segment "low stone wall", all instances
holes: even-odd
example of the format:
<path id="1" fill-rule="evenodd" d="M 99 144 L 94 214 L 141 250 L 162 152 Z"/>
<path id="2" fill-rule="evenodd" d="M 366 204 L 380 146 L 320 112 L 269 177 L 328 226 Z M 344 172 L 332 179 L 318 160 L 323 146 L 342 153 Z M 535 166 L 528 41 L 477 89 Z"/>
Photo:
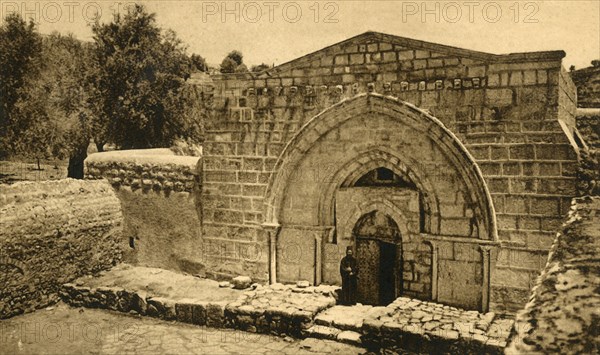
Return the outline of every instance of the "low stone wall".
<path id="1" fill-rule="evenodd" d="M 277 284 L 246 293 L 241 299 L 228 305 L 225 310 L 226 323 L 229 328 L 261 333 L 268 333 L 280 335 L 286 334 L 301 338 L 304 332 L 312 325 L 314 317 L 320 312 L 336 304 L 335 291 L 339 287 L 331 286 L 324 286 L 303 288 L 297 288 L 280 284 Z"/>
<path id="2" fill-rule="evenodd" d="M 138 314 L 168 320 L 175 320 L 186 323 L 217 328 L 234 328 L 257 333 L 302 336 L 302 331 L 311 327 L 315 314 L 337 303 L 334 295 L 338 287 L 327 286 L 311 287 L 304 289 L 278 284 L 267 287 L 258 286 L 255 290 L 247 291 L 235 301 L 208 301 L 190 298 L 177 300 L 149 295 L 139 290 L 128 290 L 121 287 L 101 287 L 93 288 L 82 284 L 66 283 L 60 293 L 64 301 L 75 307 L 103 308 L 121 312 Z"/>
<path id="3" fill-rule="evenodd" d="M 0 185 L 0 319 L 30 311 L 56 302 L 61 285 L 85 274 L 95 273 L 110 268 L 121 260 L 121 250 L 122 216 L 119 202 L 108 183 L 101 181 L 85 181 L 66 179 L 62 180 L 41 182 L 23 182 L 12 185 Z"/>
<path id="4" fill-rule="evenodd" d="M 124 217 L 124 230 L 121 243 L 124 247 L 124 261 L 138 265 L 163 268 L 195 274 L 204 273 L 204 251 L 201 237 L 200 196 L 201 159 L 197 157 L 175 155 L 170 149 L 147 149 L 118 151 L 91 154 L 86 160 L 86 179 L 107 179 L 113 187 L 121 203 Z"/>
<path id="5" fill-rule="evenodd" d="M 587 354 L 600 352 L 600 266 L 600 197 L 586 197 L 573 200 L 572 207 L 567 221 L 558 235 L 551 250 L 546 267 L 538 278 L 529 302 L 517 316 L 511 341 L 506 350 L 506 354 L 539 353 Z"/>

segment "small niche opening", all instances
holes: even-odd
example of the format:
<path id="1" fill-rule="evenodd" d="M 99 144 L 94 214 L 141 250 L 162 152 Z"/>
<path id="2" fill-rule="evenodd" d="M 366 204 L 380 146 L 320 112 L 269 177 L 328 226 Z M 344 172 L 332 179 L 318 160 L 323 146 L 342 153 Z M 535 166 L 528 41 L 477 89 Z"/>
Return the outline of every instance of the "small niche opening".
<path id="1" fill-rule="evenodd" d="M 129 237 L 129 246 L 131 249 L 135 249 L 135 238 L 133 237 Z"/>

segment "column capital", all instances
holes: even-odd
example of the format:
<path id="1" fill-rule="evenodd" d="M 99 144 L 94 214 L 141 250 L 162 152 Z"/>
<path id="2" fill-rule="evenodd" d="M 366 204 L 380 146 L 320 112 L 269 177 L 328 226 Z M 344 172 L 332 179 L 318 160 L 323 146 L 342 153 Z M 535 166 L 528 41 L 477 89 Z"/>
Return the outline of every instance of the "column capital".
<path id="1" fill-rule="evenodd" d="M 491 251 L 494 247 L 495 246 L 489 245 L 479 245 L 479 249 L 484 252 L 488 252 Z"/>
<path id="2" fill-rule="evenodd" d="M 261 226 L 264 230 L 269 232 L 274 231 L 275 231 L 282 226 L 281 225 L 277 223 L 265 223 L 261 224 Z"/>

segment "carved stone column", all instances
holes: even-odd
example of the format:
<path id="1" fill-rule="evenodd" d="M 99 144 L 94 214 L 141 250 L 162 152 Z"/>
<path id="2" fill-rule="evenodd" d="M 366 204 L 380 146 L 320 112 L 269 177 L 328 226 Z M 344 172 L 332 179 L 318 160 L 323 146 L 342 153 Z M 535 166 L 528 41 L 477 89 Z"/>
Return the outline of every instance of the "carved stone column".
<path id="1" fill-rule="evenodd" d="M 322 241 L 323 235 L 320 233 L 316 233 L 315 236 L 315 264 L 314 285 L 316 286 L 320 284 L 321 283 L 322 275 Z"/>
<path id="2" fill-rule="evenodd" d="M 277 236 L 279 232 L 281 226 L 278 224 L 263 224 L 262 227 L 267 233 L 269 237 L 269 283 L 273 284 L 277 282 Z"/>
<path id="3" fill-rule="evenodd" d="M 439 247 L 437 242 L 432 240 L 428 240 L 424 242 L 431 244 L 432 249 L 431 260 L 431 300 L 437 303 L 438 295 L 438 255 Z"/>
<path id="4" fill-rule="evenodd" d="M 481 299 L 482 307 L 482 312 L 489 312 L 490 292 L 490 255 L 492 246 L 488 245 L 480 245 L 479 247 L 482 253 L 483 273 L 482 296 L 482 301 Z"/>

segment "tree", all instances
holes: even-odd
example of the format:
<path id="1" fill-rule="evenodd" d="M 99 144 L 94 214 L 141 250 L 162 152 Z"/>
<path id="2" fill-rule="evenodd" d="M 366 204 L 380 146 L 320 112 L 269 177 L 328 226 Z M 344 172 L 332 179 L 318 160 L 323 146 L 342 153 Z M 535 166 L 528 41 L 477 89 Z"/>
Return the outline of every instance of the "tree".
<path id="1" fill-rule="evenodd" d="M 243 63 L 242 63 L 235 68 L 235 72 L 238 73 L 242 73 L 249 72 L 248 67 Z"/>
<path id="2" fill-rule="evenodd" d="M 147 13 L 143 6 L 137 5 L 129 8 L 129 12 L 124 16 L 116 15 L 112 23 L 104 24 L 96 23 L 92 28 L 94 35 L 94 45 L 92 59 L 95 69 L 91 78 L 95 87 L 92 97 L 93 102 L 92 109 L 94 113 L 106 127 L 107 138 L 121 149 L 160 147 L 171 146 L 176 139 L 199 138 L 201 130 L 197 122 L 189 120 L 189 115 L 184 114 L 186 101 L 182 97 L 181 93 L 185 85 L 184 81 L 190 74 L 190 61 L 181 42 L 172 31 L 164 31 L 156 25 L 155 14 Z"/>
<path id="3" fill-rule="evenodd" d="M 240 51 L 236 50 L 232 50 L 227 56 L 227 58 L 229 58 L 236 62 L 237 67 L 243 63 L 243 55 Z"/>
<path id="4" fill-rule="evenodd" d="M 93 89 L 87 75 L 94 70 L 90 64 L 90 45 L 79 41 L 72 35 L 62 35 L 54 33 L 44 39 L 43 52 L 44 64 L 38 85 L 47 89 L 46 113 L 53 125 L 57 135 L 56 140 L 49 145 L 53 149 L 52 154 L 56 157 L 69 159 L 67 176 L 74 178 L 83 178 L 83 163 L 87 155 L 87 148 L 92 137 L 100 137 L 103 133 L 102 127 L 90 109 L 90 93 Z"/>
<path id="5" fill-rule="evenodd" d="M 236 50 L 233 50 L 224 58 L 221 64 L 220 69 L 221 73 L 248 72 L 248 68 L 243 62 L 243 56 L 241 52 Z"/>
<path id="6" fill-rule="evenodd" d="M 40 169 L 40 158 L 69 158 L 69 177 L 83 178 L 83 163 L 89 141 L 90 129 L 88 124 L 90 117 L 86 110 L 84 74 L 88 68 L 85 59 L 84 45 L 72 36 L 62 36 L 56 33 L 43 38 L 37 33 L 33 23 L 26 24 L 18 15 L 9 15 L 0 35 L 0 45 L 2 49 L 2 81 L 3 135 L 2 141 L 10 148 L 2 150 L 24 157 L 36 159 Z M 74 165 L 78 166 L 77 172 L 70 168 Z"/>
<path id="7" fill-rule="evenodd" d="M 0 156 L 17 153 L 20 149 L 28 147 L 22 144 L 15 144 L 17 139 L 22 136 L 32 122 L 28 121 L 35 118 L 34 112 L 40 107 L 25 107 L 19 104 L 28 101 L 27 93 L 24 89 L 28 81 L 37 77 L 41 46 L 41 38 L 36 31 L 33 21 L 27 23 L 17 14 L 9 14 L 0 28 Z"/>
<path id="8" fill-rule="evenodd" d="M 270 68 L 270 67 L 268 64 L 262 63 L 258 65 L 252 65 L 250 71 L 253 72 L 261 72 Z"/>
<path id="9" fill-rule="evenodd" d="M 237 66 L 236 62 L 232 59 L 228 57 L 227 57 L 225 58 L 224 58 L 221 64 L 220 69 L 221 73 L 234 73 L 237 67 Z"/>
<path id="10" fill-rule="evenodd" d="M 206 72 L 208 69 L 206 62 L 206 60 L 201 56 L 196 54 L 192 54 L 190 57 L 191 69 L 192 72 Z"/>

